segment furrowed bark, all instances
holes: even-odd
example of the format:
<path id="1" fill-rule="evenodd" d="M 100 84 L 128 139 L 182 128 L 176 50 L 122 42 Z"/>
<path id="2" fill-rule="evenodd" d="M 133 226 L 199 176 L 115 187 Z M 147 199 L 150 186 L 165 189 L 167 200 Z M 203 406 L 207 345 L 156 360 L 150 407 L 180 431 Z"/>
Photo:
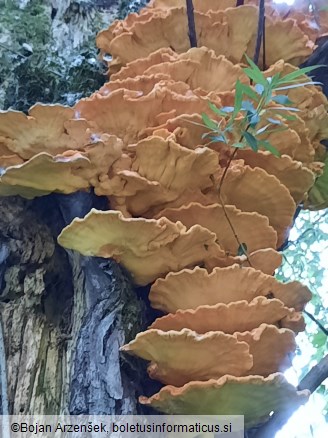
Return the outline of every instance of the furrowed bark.
<path id="1" fill-rule="evenodd" d="M 90 199 L 86 194 L 82 196 L 66 196 L 59 200 L 52 196 L 35 201 L 24 201 L 20 198 L 0 198 L 0 221 L 0 313 L 3 330 L 4 352 L 1 363 L 1 412 L 12 414 L 55 414 L 60 413 L 83 414 L 132 414 L 137 412 L 137 394 L 140 390 L 137 376 L 143 373 L 134 373 L 133 380 L 129 375 L 129 364 L 120 360 L 119 346 L 132 339 L 140 328 L 141 306 L 128 277 L 114 261 L 80 256 L 66 251 L 57 245 L 56 236 L 65 223 L 59 211 L 59 206 L 65 201 L 66 215 L 84 215 L 91 205 Z M 69 203 L 73 208 L 67 209 Z"/>

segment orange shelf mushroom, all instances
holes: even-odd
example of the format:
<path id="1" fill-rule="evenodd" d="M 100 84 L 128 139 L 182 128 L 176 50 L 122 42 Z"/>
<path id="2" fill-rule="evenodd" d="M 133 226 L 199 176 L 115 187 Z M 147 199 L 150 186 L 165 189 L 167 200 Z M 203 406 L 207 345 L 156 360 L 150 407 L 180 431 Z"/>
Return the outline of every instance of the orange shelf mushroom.
<path id="1" fill-rule="evenodd" d="M 61 154 L 51 155 L 45 152 L 37 153 L 29 159 L 25 161 L 19 162 L 14 158 L 12 166 L 7 157 L 4 168 L 0 177 L 0 195 L 5 196 L 20 195 L 26 198 L 31 199 L 38 196 L 43 196 L 53 192 L 68 194 L 81 190 L 85 190 L 91 187 L 97 187 L 104 175 L 107 175 L 109 167 L 122 156 L 122 142 L 117 137 L 108 135 L 102 135 L 89 144 L 85 144 L 80 146 L 79 150 L 67 150 Z"/>
<path id="2" fill-rule="evenodd" d="M 210 101 L 220 108 L 234 105 L 236 81 L 251 85 L 242 67 L 246 54 L 253 57 L 258 29 L 258 0 L 247 0 L 244 6 L 235 7 L 235 1 L 194 0 L 196 30 L 199 47 L 190 49 L 185 0 L 153 0 L 138 14 L 132 14 L 98 34 L 97 44 L 102 54 L 109 53 L 113 56 L 109 66 L 110 81 L 88 98 L 80 101 L 72 108 L 55 105 L 34 105 L 27 116 L 14 111 L 0 112 L 0 195 L 19 195 L 29 198 L 55 192 L 68 193 L 93 187 L 96 194 L 107 196 L 114 211 L 91 210 L 83 219 L 76 218 L 58 236 L 59 244 L 88 256 L 113 258 L 129 271 L 135 284 L 146 285 L 153 282 L 149 296 L 152 306 L 169 314 L 159 319 L 121 350 L 152 362 L 148 367 L 149 376 L 169 385 L 148 399 L 142 396 L 140 402 L 170 414 L 244 414 L 246 428 L 268 419 L 271 411 L 294 408 L 307 400 L 308 392 L 298 392 L 276 371 L 283 371 L 290 365 L 295 346 L 295 334 L 305 328 L 302 310 L 311 297 L 309 289 L 298 282 L 282 284 L 272 276 L 282 260 L 277 250 L 287 238 L 297 205 L 305 201 L 326 158 L 320 141 L 328 137 L 328 101 L 316 85 L 277 91 L 289 98 L 297 110 L 292 121 L 279 116 L 276 110 L 267 110 L 267 117 L 275 118 L 283 132 L 262 130 L 261 139 L 269 141 L 282 155 L 278 158 L 262 150 L 240 149 L 229 162 L 236 138 L 240 138 L 238 127 L 227 134 L 231 143 L 209 143 L 201 113 L 206 113 L 224 128 L 228 122 L 209 108 Z M 300 11 L 266 2 L 266 77 L 293 72 L 315 49 L 315 40 L 325 29 L 313 29 L 309 9 L 302 3 Z M 263 120 L 258 127 L 263 128 L 267 122 Z"/>
<path id="3" fill-rule="evenodd" d="M 275 326 L 266 324 L 262 324 L 251 331 L 240 333 L 235 333 L 236 338 L 240 341 L 244 341 L 249 345 L 250 349 L 249 351 L 253 358 L 253 367 L 246 373 L 249 375 L 260 375 L 266 377 L 276 372 L 283 372 L 292 365 L 292 358 L 296 349 L 295 334 L 290 330 L 285 328 L 279 329 Z"/>
<path id="4" fill-rule="evenodd" d="M 206 382 L 189 382 L 181 388 L 166 386 L 158 393 L 149 398 L 140 396 L 140 403 L 154 408 L 162 412 L 172 415 L 239 415 L 243 413 L 245 421 L 245 427 L 249 428 L 267 420 L 272 411 L 281 410 L 294 411 L 308 400 L 309 390 L 297 391 L 294 386 L 288 383 L 282 374 L 276 373 L 265 378 L 261 376 L 236 377 L 228 375 L 216 380 L 210 380 Z"/>
<path id="5" fill-rule="evenodd" d="M 97 45 L 103 53 L 110 53 L 113 58 L 110 64 L 110 72 L 117 72 L 120 67 L 136 59 L 145 57 L 159 49 L 169 47 L 179 53 L 186 52 L 189 48 L 187 17 L 185 7 L 145 9 L 144 13 L 131 15 L 128 19 L 119 22 L 115 22 L 106 30 L 100 32 L 97 37 Z M 253 56 L 256 38 L 258 8 L 251 5 L 246 5 L 237 8 L 233 7 L 218 11 L 209 10 L 205 13 L 195 10 L 196 35 L 199 46 L 205 46 L 214 50 L 217 55 L 224 55 L 234 63 L 241 62 L 245 52 Z M 279 20 L 266 16 L 266 38 L 268 42 L 266 56 L 269 66 L 281 58 L 297 65 L 303 61 L 311 54 L 315 47 L 314 43 L 306 33 L 298 26 L 296 21 L 288 18 Z"/>
<path id="6" fill-rule="evenodd" d="M 64 228 L 58 238 L 58 242 L 64 247 L 78 251 L 83 255 L 113 258 L 122 264 L 131 274 L 136 284 L 145 285 L 153 281 L 160 276 L 172 271 L 178 271 L 187 266 L 194 266 L 211 256 L 224 257 L 224 252 L 215 241 L 215 235 L 197 224 L 189 230 L 179 222 L 173 223 L 165 218 L 158 219 L 126 218 L 118 211 L 99 211 L 92 209 L 83 219 L 75 218 L 71 224 Z"/>
<path id="7" fill-rule="evenodd" d="M 219 303 L 229 304 L 229 303 L 242 300 L 252 301 L 256 296 L 265 296 L 279 299 L 288 307 L 300 311 L 311 298 L 311 293 L 307 287 L 296 281 L 288 283 L 282 283 L 278 281 L 270 275 L 265 274 L 252 268 L 240 268 L 238 264 L 225 268 L 216 268 L 209 274 L 205 268 L 195 267 L 193 270 L 185 269 L 179 272 L 173 272 L 168 274 L 164 279 L 160 278 L 155 281 L 151 288 L 149 296 L 150 301 L 153 307 L 168 313 L 175 312 L 179 309 L 195 309 L 199 306 L 204 305 L 215 305 Z"/>
<path id="8" fill-rule="evenodd" d="M 155 320 L 149 328 L 165 331 L 173 330 L 178 331 L 188 328 L 200 334 L 212 331 L 221 331 L 228 334 L 253 330 L 258 327 L 263 323 L 285 326 L 287 320 L 297 321 L 297 324 L 289 324 L 289 328 L 297 332 L 305 330 L 304 318 L 297 312 L 286 307 L 283 302 L 277 299 L 269 299 L 263 296 L 258 296 L 249 302 L 245 300 L 232 302 L 228 304 L 220 303 L 212 306 L 208 305 L 199 306 L 195 309 L 179 310 L 175 313 L 171 313 Z"/>
<path id="9" fill-rule="evenodd" d="M 245 212 L 238 209 L 232 205 L 225 205 L 225 212 L 222 206 L 218 204 L 202 205 L 199 203 L 191 203 L 188 205 L 184 205 L 178 208 L 166 208 L 156 215 L 156 218 L 162 217 L 166 217 L 173 222 L 180 221 L 189 228 L 197 223 L 215 233 L 220 246 L 230 255 L 238 256 L 239 244 L 234 234 L 237 234 L 238 240 L 246 245 L 249 253 L 265 248 L 277 248 L 277 233 L 269 224 L 268 218 L 255 212 Z M 234 232 L 231 228 L 230 223 L 232 223 L 234 228 Z M 226 215 L 229 217 L 230 224 L 228 221 Z"/>
<path id="10" fill-rule="evenodd" d="M 109 196 L 112 205 L 120 210 L 120 204 L 124 204 L 124 211 L 134 216 L 147 215 L 147 211 L 154 207 L 176 200 L 181 194 L 188 190 L 203 190 L 212 186 L 211 176 L 215 173 L 218 167 L 218 157 L 215 152 L 205 147 L 192 150 L 182 147 L 175 140 L 175 136 L 172 134 L 165 138 L 158 136 L 152 136 L 140 141 L 134 146 L 129 146 L 130 160 L 126 159 L 126 166 L 120 167 L 118 171 L 106 178 L 102 178 L 99 185 L 96 189 L 96 194 Z"/>
<path id="11" fill-rule="evenodd" d="M 288 234 L 296 208 L 295 203 L 288 190 L 276 177 L 257 167 L 253 168 L 238 162 L 233 162 L 228 171 L 221 189 L 221 195 L 224 203 L 230 205 L 234 205 L 241 210 L 250 212 L 254 211 L 269 218 L 270 225 L 277 231 L 278 239 L 278 247 L 284 242 Z"/>
<path id="12" fill-rule="evenodd" d="M 86 120 L 75 117 L 75 113 L 73 109 L 62 105 L 49 105 L 37 104 L 30 108 L 28 115 L 14 110 L 4 111 L 0 112 L 0 150 L 5 147 L 26 161 L 41 152 L 45 152 L 53 156 L 64 152 L 68 150 L 77 150 L 90 140 L 89 124 Z"/>
<path id="13" fill-rule="evenodd" d="M 176 386 L 182 386 L 186 383 L 193 380 L 207 380 L 211 378 L 218 378 L 226 374 L 243 375 L 253 366 L 253 358 L 249 353 L 249 347 L 247 342 L 237 340 L 237 337 L 219 332 L 211 332 L 201 335 L 186 328 L 178 332 L 174 331 L 164 332 L 152 329 L 138 334 L 134 340 L 121 348 L 121 350 L 138 356 L 151 362 L 148 368 L 149 376 L 167 384 L 172 384 Z"/>

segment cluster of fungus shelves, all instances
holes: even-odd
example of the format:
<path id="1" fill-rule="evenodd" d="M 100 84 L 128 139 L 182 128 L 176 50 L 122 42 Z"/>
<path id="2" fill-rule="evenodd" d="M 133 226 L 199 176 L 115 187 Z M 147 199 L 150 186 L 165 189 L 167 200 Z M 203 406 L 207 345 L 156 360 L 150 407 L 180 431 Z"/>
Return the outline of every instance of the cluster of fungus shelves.
<path id="1" fill-rule="evenodd" d="M 152 306 L 165 314 L 121 350 L 150 361 L 148 375 L 166 385 L 151 398 L 141 397 L 139 402 L 170 414 L 244 414 L 246 427 L 251 427 L 267 419 L 272 411 L 299 406 L 307 400 L 309 391 L 298 391 L 286 381 L 282 373 L 289 367 L 296 347 L 295 335 L 305 328 L 302 310 L 311 297 L 310 291 L 298 282 L 281 284 L 272 276 L 282 261 L 278 249 L 287 238 L 297 206 L 316 207 L 309 193 L 324 166 L 325 152 L 320 142 L 328 136 L 328 101 L 317 85 L 281 90 L 299 111 L 291 117 L 278 118 L 283 131 L 263 132 L 263 136 L 282 156 L 277 157 L 264 150 L 241 149 L 231 158 L 234 149 L 223 141 L 209 142 L 200 114 L 204 113 L 224 125 L 225 119 L 211 112 L 209 101 L 219 108 L 234 105 L 236 80 L 251 87 L 250 78 L 244 73 L 245 54 L 252 55 L 256 42 L 258 7 L 255 0 L 235 8 L 235 1 L 194 0 L 198 48 L 190 49 L 185 0 L 154 0 L 141 11 L 113 24 L 97 36 L 100 52 L 113 55 L 109 65 L 110 81 L 89 98 L 80 100 L 73 108 L 35 104 L 28 116 L 12 111 L 0 114 L 0 164 L 3 169 L 0 181 L 0 194 L 6 196 L 16 194 L 30 198 L 54 192 L 67 193 L 93 188 L 96 194 L 108 197 L 108 211 L 91 210 L 83 219 L 77 218 L 62 231 L 58 239 L 59 244 L 88 256 L 114 258 L 129 271 L 136 285 L 152 284 L 149 297 Z M 262 72 L 266 79 L 277 73 L 284 75 L 297 71 L 297 66 L 313 52 L 320 31 L 312 29 L 310 16 L 304 11 L 284 10 L 268 1 L 266 24 L 266 61 L 269 67 Z M 240 253 L 240 241 L 247 249 Z"/>

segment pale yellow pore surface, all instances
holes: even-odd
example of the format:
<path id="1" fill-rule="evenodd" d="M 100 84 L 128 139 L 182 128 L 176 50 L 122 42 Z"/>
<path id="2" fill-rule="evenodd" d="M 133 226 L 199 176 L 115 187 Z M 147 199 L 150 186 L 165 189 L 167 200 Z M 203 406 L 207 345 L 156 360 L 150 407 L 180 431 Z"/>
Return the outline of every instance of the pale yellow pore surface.
<path id="1" fill-rule="evenodd" d="M 262 295 L 249 302 L 245 300 L 233 302 L 226 304 L 220 303 L 212 306 L 206 305 L 200 306 L 195 309 L 179 310 L 173 314 L 172 313 L 157 319 L 153 323 L 149 328 L 165 331 L 173 330 L 178 331 L 187 328 L 201 334 L 211 331 L 222 331 L 228 334 L 232 334 L 235 332 L 242 332 L 252 330 L 263 323 L 272 324 L 276 324 L 284 318 L 288 316 L 293 316 L 296 312 L 288 308 L 279 299 L 268 299 Z"/>
<path id="2" fill-rule="evenodd" d="M 307 302 L 311 299 L 311 293 L 307 287 L 296 281 L 288 283 L 281 283 L 271 276 L 263 273 L 252 268 L 242 268 L 238 265 L 234 265 L 226 268 L 216 268 L 209 274 L 205 269 L 197 267 L 192 270 L 187 269 L 174 273 L 170 273 L 163 279 L 159 279 L 152 285 L 149 296 L 150 301 L 152 306 L 165 312 L 175 312 L 179 309 L 195 309 L 199 306 L 204 305 L 215 305 L 219 303 L 223 303 L 228 304 L 235 301 L 244 300 L 250 302 L 257 296 L 267 296 L 281 300 L 286 306 L 298 310 L 302 310 Z"/>
<path id="3" fill-rule="evenodd" d="M 253 367 L 246 373 L 249 375 L 260 375 L 267 376 L 275 372 L 283 372 L 292 365 L 292 358 L 296 348 L 295 335 L 291 330 L 283 328 L 284 329 L 278 329 L 275 325 L 261 324 L 260 327 L 254 329 L 243 333 L 235 333 L 236 338 L 240 341 L 244 341 L 248 343 L 250 347 L 250 352 L 253 357 Z"/>
<path id="4" fill-rule="evenodd" d="M 249 348 L 247 342 L 239 342 L 236 337 L 219 332 L 211 332 L 201 335 L 186 328 L 181 331 L 172 331 L 166 332 L 152 329 L 138 334 L 136 339 L 120 349 L 152 362 L 147 370 L 152 378 L 159 380 L 163 383 L 181 386 L 192 380 L 206 380 L 220 377 L 226 374 L 241 375 L 245 373 L 252 367 L 253 361 L 249 353 Z"/>
<path id="5" fill-rule="evenodd" d="M 248 253 L 264 248 L 276 248 L 277 244 L 277 233 L 269 224 L 268 218 L 255 212 L 244 212 L 231 205 L 226 205 L 225 210 L 228 217 L 233 226 L 234 232 L 227 219 L 222 206 L 218 204 L 214 204 L 205 206 L 198 203 L 192 203 L 178 208 L 167 208 L 160 212 L 156 217 L 166 217 L 173 222 L 180 221 L 189 228 L 197 223 L 215 233 L 217 237 L 217 241 L 224 250 L 231 255 L 238 255 L 239 242 L 246 244 Z M 235 234 L 239 237 L 237 241 Z"/>
<path id="6" fill-rule="evenodd" d="M 235 377 L 230 375 L 224 376 L 218 380 L 210 380 L 206 382 L 189 382 L 181 388 L 166 386 L 150 398 L 144 397 L 139 398 L 140 403 L 150 406 L 162 412 L 173 415 L 245 415 L 245 428 L 249 428 L 267 420 L 271 412 L 276 410 L 283 411 L 287 410 L 291 412 L 307 401 L 310 394 L 309 390 L 299 391 L 284 378 L 283 374 L 275 373 L 265 378 L 260 376 Z"/>
<path id="7" fill-rule="evenodd" d="M 64 228 L 58 238 L 59 244 L 67 248 L 76 250 L 85 255 L 112 258 L 121 263 L 131 274 L 136 284 L 144 285 L 171 271 L 176 271 L 202 263 L 206 258 L 211 256 L 224 257 L 224 253 L 215 240 L 215 235 L 197 224 L 189 230 L 179 222 L 174 224 L 164 217 L 158 220 L 138 218 L 126 218 L 118 211 L 99 211 L 92 209 L 83 219 L 75 218 L 71 224 Z"/>

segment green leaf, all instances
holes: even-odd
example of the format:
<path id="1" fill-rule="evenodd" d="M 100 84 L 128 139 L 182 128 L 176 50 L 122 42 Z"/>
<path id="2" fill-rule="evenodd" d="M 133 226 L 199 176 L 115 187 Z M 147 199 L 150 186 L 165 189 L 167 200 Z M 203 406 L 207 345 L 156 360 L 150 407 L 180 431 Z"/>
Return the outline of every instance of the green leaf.
<path id="1" fill-rule="evenodd" d="M 310 85 L 324 85 L 320 82 L 316 81 L 308 81 L 310 82 L 306 82 L 298 83 L 281 87 L 275 88 L 275 91 L 279 91 L 296 88 L 302 87 Z"/>
<path id="2" fill-rule="evenodd" d="M 287 107 L 270 107 L 270 110 L 274 110 L 281 111 L 279 110 L 285 111 L 300 112 L 300 109 L 298 109 L 293 107 L 289 107 L 285 106 Z"/>
<path id="3" fill-rule="evenodd" d="M 259 97 L 257 93 L 249 86 L 241 83 L 240 88 L 241 86 L 241 89 L 244 94 L 252 99 L 257 102 L 259 101 Z"/>
<path id="4" fill-rule="evenodd" d="M 234 111 L 234 107 L 232 106 L 224 106 L 226 107 L 221 107 L 220 109 L 223 113 L 227 114 L 228 113 L 232 113 Z"/>
<path id="5" fill-rule="evenodd" d="M 216 142 L 220 142 L 227 143 L 227 140 L 225 136 L 223 135 L 225 134 L 220 134 L 222 135 L 212 136 L 211 139 L 211 143 Z"/>
<path id="6" fill-rule="evenodd" d="M 279 72 L 273 76 L 271 81 L 271 85 L 272 89 L 276 89 L 275 88 L 279 82 L 281 74 L 281 72 Z"/>
<path id="7" fill-rule="evenodd" d="M 262 84 L 265 88 L 269 85 L 267 80 L 261 71 L 251 58 L 249 58 L 246 53 L 245 55 L 246 59 L 250 67 L 243 69 L 244 71 L 247 75 L 249 77 L 256 83 Z"/>
<path id="8" fill-rule="evenodd" d="M 234 111 L 233 109 L 232 119 L 234 119 L 237 115 L 241 109 L 242 103 L 243 93 L 242 89 L 242 85 L 238 78 L 235 88 L 236 91 L 235 92 Z"/>
<path id="9" fill-rule="evenodd" d="M 325 65 L 317 65 L 315 66 L 311 66 L 305 67 L 290 73 L 282 77 L 278 82 L 279 85 L 287 83 L 296 79 L 314 70 L 319 68 L 326 67 Z"/>
<path id="10" fill-rule="evenodd" d="M 277 96 L 273 96 L 271 100 L 279 104 L 283 105 L 287 104 L 291 104 L 292 103 L 289 99 L 288 96 L 284 95 L 275 95 Z"/>
<path id="11" fill-rule="evenodd" d="M 259 144 L 261 146 L 265 149 L 273 154 L 274 156 L 279 157 L 281 156 L 280 152 L 268 141 L 266 140 L 262 140 L 264 141 L 260 141 Z"/>
<path id="12" fill-rule="evenodd" d="M 279 114 L 280 117 L 288 121 L 293 121 L 297 120 L 297 117 L 293 115 L 283 114 Z"/>
<path id="13" fill-rule="evenodd" d="M 218 125 L 211 119 L 209 117 L 206 113 L 202 113 L 202 119 L 205 125 L 212 130 L 216 131 L 217 129 L 218 131 Z"/>
<path id="14" fill-rule="evenodd" d="M 243 69 L 244 73 L 255 83 L 258 83 L 262 85 L 266 88 L 268 85 L 268 83 L 266 79 L 259 70 L 259 71 L 261 74 L 260 75 L 256 72 L 255 72 L 250 68 L 249 67 Z"/>
<path id="15" fill-rule="evenodd" d="M 238 248 L 237 255 L 240 256 L 241 256 L 247 253 L 247 247 L 246 243 L 241 243 Z"/>
<path id="16" fill-rule="evenodd" d="M 257 94 L 258 93 L 260 95 L 262 95 L 264 91 L 264 86 L 260 84 L 256 84 L 254 87 Z"/>
<path id="17" fill-rule="evenodd" d="M 271 124 L 280 125 L 283 123 L 279 120 L 268 117 L 267 120 L 267 122 L 268 120 Z"/>
<path id="18" fill-rule="evenodd" d="M 256 133 L 257 135 L 262 133 L 266 131 L 267 128 L 271 126 L 272 125 L 268 124 L 263 127 L 257 130 Z"/>
<path id="19" fill-rule="evenodd" d="M 227 116 L 226 112 L 222 111 L 223 110 L 218 108 L 211 102 L 208 103 L 208 104 L 211 110 L 216 114 L 220 116 L 226 117 Z"/>
<path id="20" fill-rule="evenodd" d="M 242 134 L 242 135 L 245 139 L 248 144 L 251 148 L 253 150 L 256 152 L 258 151 L 258 143 L 256 138 L 250 133 L 246 131 L 245 130 Z"/>

